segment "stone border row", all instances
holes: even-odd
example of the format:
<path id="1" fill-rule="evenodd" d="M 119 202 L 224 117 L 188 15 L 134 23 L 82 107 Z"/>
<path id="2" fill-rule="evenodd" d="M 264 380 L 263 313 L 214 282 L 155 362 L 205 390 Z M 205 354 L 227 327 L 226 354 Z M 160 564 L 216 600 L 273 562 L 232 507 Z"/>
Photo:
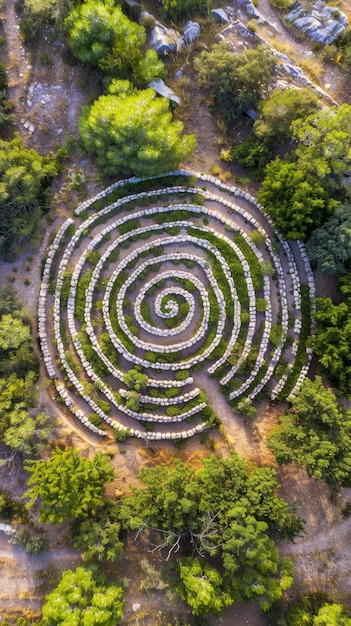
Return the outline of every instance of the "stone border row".
<path id="1" fill-rule="evenodd" d="M 41 288 L 39 302 L 39 332 L 46 366 L 50 378 L 55 378 L 56 376 L 51 358 L 51 354 L 47 344 L 46 331 L 46 317 L 45 308 L 52 260 L 56 253 L 66 230 L 73 222 L 73 220 L 67 220 L 62 226 L 54 241 L 46 261 Z M 213 177 L 201 175 L 195 172 L 190 172 L 182 170 L 176 170 L 163 176 L 176 175 L 195 176 L 197 179 L 204 180 L 215 185 L 221 189 L 242 197 L 247 200 L 262 210 L 262 208 L 252 196 L 236 188 L 222 183 Z M 120 181 L 92 199 L 81 205 L 76 210 L 77 215 L 87 208 L 99 198 L 106 197 L 117 187 L 130 183 L 136 183 L 147 179 L 138 179 L 134 177 L 125 181 Z M 311 298 L 314 298 L 314 282 L 308 259 L 303 245 L 299 243 L 300 252 L 305 264 Z M 168 433 L 169 437 L 164 437 L 165 433 L 141 433 L 142 437 L 146 435 L 156 439 L 163 438 L 177 438 L 179 434 L 174 437 L 172 433 Z M 302 370 L 296 386 L 289 396 L 292 397 L 298 387 L 309 371 L 306 365 Z M 162 387 L 166 382 L 168 386 L 181 386 L 186 383 L 183 381 L 162 381 Z M 259 230 L 261 228 L 255 219 L 245 212 L 250 219 L 247 220 Z M 298 311 L 299 290 L 295 291 L 295 284 L 294 289 L 295 307 Z M 138 198 L 138 194 L 134 194 L 122 199 L 128 202 Z M 301 321 L 297 319 L 295 323 L 294 331 L 298 333 L 301 327 Z M 291 266 L 295 262 L 288 244 L 284 242 L 292 259 Z M 293 281 L 298 285 L 297 275 L 292 271 L 291 276 Z M 172 187 L 170 190 L 173 195 L 177 192 L 177 187 Z M 57 309 L 54 312 L 54 323 L 57 324 Z M 202 190 L 196 189 L 196 192 L 205 195 Z M 308 359 L 310 362 L 311 353 L 307 353 Z M 163 189 L 160 193 L 165 194 L 167 190 Z M 158 176 L 151 179 L 158 179 L 163 177 Z M 187 187 L 186 192 L 192 192 Z M 201 213 L 207 212 L 201 208 Z M 271 225 L 272 221 L 266 218 Z M 179 188 L 180 192 L 185 188 Z M 150 191 L 146 195 L 151 196 Z M 219 200 L 224 204 L 223 199 Z M 192 204 L 192 210 L 195 208 Z M 190 376 L 188 381 L 192 380 Z M 162 225 L 163 229 L 166 226 Z M 156 400 L 153 397 L 152 401 Z"/>

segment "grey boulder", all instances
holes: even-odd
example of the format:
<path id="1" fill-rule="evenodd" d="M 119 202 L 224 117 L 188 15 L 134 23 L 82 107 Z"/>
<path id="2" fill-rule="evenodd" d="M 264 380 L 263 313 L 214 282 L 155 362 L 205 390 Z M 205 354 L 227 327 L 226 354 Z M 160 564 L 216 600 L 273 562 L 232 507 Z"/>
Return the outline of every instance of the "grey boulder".
<path id="1" fill-rule="evenodd" d="M 185 45 L 184 39 L 176 29 L 168 28 L 157 21 L 155 25 L 149 33 L 149 47 L 154 50 L 155 50 L 158 56 L 164 56 L 171 53 L 176 52 Z"/>

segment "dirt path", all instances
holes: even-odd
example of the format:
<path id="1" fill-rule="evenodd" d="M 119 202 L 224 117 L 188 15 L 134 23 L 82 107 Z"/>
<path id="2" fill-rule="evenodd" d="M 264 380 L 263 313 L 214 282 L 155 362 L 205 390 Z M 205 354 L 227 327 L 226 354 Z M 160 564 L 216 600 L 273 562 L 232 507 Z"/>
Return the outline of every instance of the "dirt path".
<path id="1" fill-rule="evenodd" d="M 193 376 L 195 384 L 206 392 L 210 405 L 213 409 L 223 425 L 226 436 L 240 456 L 249 459 L 254 459 L 255 453 L 250 433 L 250 429 L 245 427 L 243 417 L 235 413 L 221 392 L 219 387 L 219 383 L 215 380 L 210 378 L 206 372 L 194 372 Z"/>
<path id="2" fill-rule="evenodd" d="M 300 540 L 293 545 L 289 544 L 279 547 L 280 554 L 289 556 L 293 560 L 294 566 L 294 584 L 289 594 L 300 592 L 302 588 L 305 593 L 317 590 L 322 590 L 332 597 L 343 597 L 349 603 L 351 596 L 351 563 L 349 549 L 351 542 L 351 518 L 347 518 L 336 526 Z"/>
<path id="3" fill-rule="evenodd" d="M 61 569 L 75 568 L 81 559 L 77 551 L 68 549 L 48 551 L 38 556 L 30 556 L 20 547 L 9 543 L 4 533 L 0 531 L 0 567 L 1 571 L 0 602 L 1 612 L 3 616 L 5 612 L 30 610 L 36 612 L 41 609 L 43 598 L 38 586 L 45 578 L 38 576 L 38 572 L 46 570 L 50 566 L 57 566 Z"/>
<path id="4" fill-rule="evenodd" d="M 15 113 L 19 120 L 23 117 L 24 109 L 26 86 L 26 80 L 32 68 L 31 64 L 30 55 L 26 52 L 21 40 L 19 32 L 19 19 L 16 14 L 15 9 L 16 0 L 7 0 L 6 7 L 6 15 L 4 23 L 5 32 L 7 43 L 7 50 L 8 52 L 7 61 L 9 92 L 9 98 L 13 100 L 15 104 Z"/>

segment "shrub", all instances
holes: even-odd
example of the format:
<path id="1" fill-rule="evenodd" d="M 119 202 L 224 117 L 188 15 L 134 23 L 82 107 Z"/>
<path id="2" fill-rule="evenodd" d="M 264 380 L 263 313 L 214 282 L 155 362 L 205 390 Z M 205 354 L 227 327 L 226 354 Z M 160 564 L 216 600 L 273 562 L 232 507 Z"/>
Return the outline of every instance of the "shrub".
<path id="1" fill-rule="evenodd" d="M 129 437 L 130 437 L 132 433 L 131 433 L 130 429 L 126 428 L 119 428 L 116 426 L 114 426 L 113 432 L 116 441 L 120 441 L 120 442 L 124 441 Z"/>
<path id="2" fill-rule="evenodd" d="M 276 324 L 272 324 L 269 338 L 271 342 L 274 346 L 278 346 L 281 342 L 283 337 L 283 329 L 280 325 Z"/>
<path id="3" fill-rule="evenodd" d="M 97 414 L 95 413 L 93 413 L 89 415 L 89 422 L 98 428 L 100 428 L 103 423 L 103 421 L 101 417 Z"/>
<path id="4" fill-rule="evenodd" d="M 256 306 L 257 312 L 262 313 L 263 313 L 266 311 L 267 303 L 265 299 L 266 298 L 258 297 L 256 300 Z"/>
<path id="5" fill-rule="evenodd" d="M 250 241 L 259 247 L 264 245 L 266 240 L 266 236 L 260 232 L 256 230 L 253 230 L 250 234 Z"/>
<path id="6" fill-rule="evenodd" d="M 42 552 L 46 550 L 48 546 L 46 538 L 42 530 L 30 528 L 31 527 L 21 527 L 16 533 L 16 543 L 22 546 L 28 554 L 33 556 L 41 554 Z"/>

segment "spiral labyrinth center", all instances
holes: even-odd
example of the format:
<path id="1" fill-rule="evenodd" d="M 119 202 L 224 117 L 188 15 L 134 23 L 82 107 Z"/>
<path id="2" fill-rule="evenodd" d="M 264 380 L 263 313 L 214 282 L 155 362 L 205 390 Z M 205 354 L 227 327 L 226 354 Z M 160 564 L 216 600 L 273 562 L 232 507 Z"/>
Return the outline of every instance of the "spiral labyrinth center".
<path id="1" fill-rule="evenodd" d="M 235 188 L 224 186 L 214 179 L 196 175 L 212 189 L 204 189 L 188 185 L 188 174 L 168 176 L 173 185 L 165 186 L 165 180 L 136 181 L 134 193 L 128 193 L 123 180 L 77 209 L 77 218 L 64 223 L 56 236 L 45 265 L 39 308 L 39 326 L 41 342 L 48 373 L 63 401 L 87 426 L 99 434 L 105 434 L 104 422 L 116 431 L 154 439 L 188 437 L 218 422 L 203 390 L 195 386 L 196 372 L 201 369 L 218 380 L 219 387 L 237 411 L 254 410 L 253 401 L 263 391 L 273 399 L 293 392 L 308 370 L 308 356 L 299 343 L 301 328 L 311 321 L 302 317 L 301 299 L 309 303 L 314 288 L 312 275 L 303 246 L 299 251 L 303 269 L 298 271 L 294 256 L 287 243 L 279 238 L 253 198 Z M 47 328 L 50 324 L 55 336 L 57 355 L 47 341 Z M 298 350 L 306 357 L 303 371 L 295 362 Z M 54 296 L 48 292 L 48 281 L 54 281 Z M 147 191 L 139 191 L 143 185 L 154 186 Z M 279 240 L 279 251 L 272 239 Z"/>

